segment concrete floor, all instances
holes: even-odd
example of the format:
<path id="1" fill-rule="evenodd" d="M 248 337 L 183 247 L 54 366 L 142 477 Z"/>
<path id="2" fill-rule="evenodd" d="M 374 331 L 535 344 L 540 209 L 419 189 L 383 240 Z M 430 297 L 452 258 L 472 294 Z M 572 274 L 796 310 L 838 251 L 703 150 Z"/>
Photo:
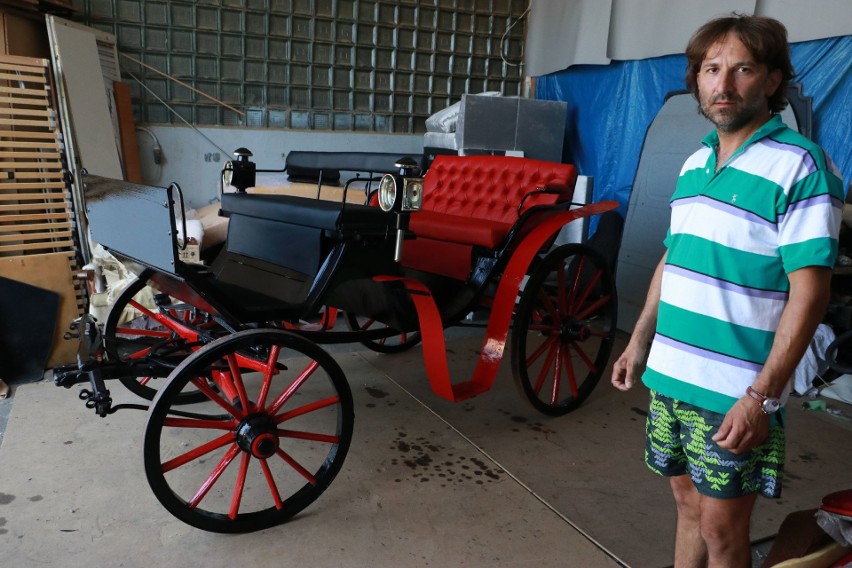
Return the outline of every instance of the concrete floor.
<path id="1" fill-rule="evenodd" d="M 333 354 L 347 375 L 355 398 L 356 417 L 353 443 L 341 473 L 327 491 L 307 509 L 285 525 L 252 534 L 224 535 L 203 532 L 180 522 L 163 509 L 149 489 L 142 467 L 141 444 L 146 415 L 138 411 L 123 411 L 103 419 L 86 410 L 74 391 L 59 389 L 46 381 L 15 386 L 12 399 L 0 402 L 0 432 L 5 414 L 7 422 L 0 452 L 0 561 L 7 566 L 88 566 L 162 567 L 255 565 L 341 567 L 552 567 L 668 566 L 671 562 L 674 515 L 666 483 L 647 471 L 642 461 L 646 391 L 641 387 L 626 395 L 616 392 L 604 381 L 580 409 L 562 418 L 548 418 L 532 410 L 514 388 L 508 363 L 504 362 L 493 390 L 459 405 L 441 400 L 429 391 L 419 347 L 402 355 L 380 355 L 354 346 L 336 346 Z M 850 487 L 852 421 L 823 413 L 802 410 L 795 399 L 789 407 L 788 468 L 782 500 L 759 499 L 753 531 L 755 541 L 773 536 L 787 513 L 818 506 L 823 494 Z M 467 331 L 448 341 L 449 358 L 455 381 L 469 379 L 482 338 Z M 112 391 L 118 402 L 136 401 L 116 383 Z"/>

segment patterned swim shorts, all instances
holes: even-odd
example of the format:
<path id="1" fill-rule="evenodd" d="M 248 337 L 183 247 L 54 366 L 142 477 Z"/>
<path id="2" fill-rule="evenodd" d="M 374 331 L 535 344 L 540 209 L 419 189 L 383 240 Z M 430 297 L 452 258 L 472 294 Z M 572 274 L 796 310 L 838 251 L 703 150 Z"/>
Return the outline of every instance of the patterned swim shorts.
<path id="1" fill-rule="evenodd" d="M 711 439 L 721 425 L 724 416 L 665 396 L 651 390 L 649 412 L 646 424 L 646 441 L 645 462 L 652 471 L 667 477 L 689 474 L 699 493 L 721 499 L 741 497 L 753 493 L 760 493 L 771 498 L 780 498 L 785 441 L 783 423 L 780 412 L 772 417 L 769 436 L 766 442 L 746 453 L 737 455 L 721 448 Z"/>

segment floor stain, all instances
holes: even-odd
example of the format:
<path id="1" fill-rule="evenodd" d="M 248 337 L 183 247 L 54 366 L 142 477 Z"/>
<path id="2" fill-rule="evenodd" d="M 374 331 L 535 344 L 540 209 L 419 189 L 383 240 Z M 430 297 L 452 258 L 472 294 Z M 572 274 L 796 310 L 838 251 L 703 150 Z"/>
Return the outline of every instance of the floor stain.
<path id="1" fill-rule="evenodd" d="M 504 472 L 478 457 L 457 456 L 451 452 L 445 452 L 445 447 L 432 443 L 427 437 L 421 437 L 411 440 L 405 431 L 397 428 L 397 437 L 390 448 L 399 452 L 401 456 L 391 460 L 391 466 L 404 466 L 410 470 L 410 477 L 422 483 L 438 480 L 443 488 L 450 483 L 461 483 L 472 482 L 482 484 L 501 480 Z M 403 482 L 405 475 L 395 478 L 395 482 Z"/>
<path id="2" fill-rule="evenodd" d="M 648 413 L 647 411 L 637 407 L 630 407 L 632 408 L 630 410 L 634 413 L 644 417 L 648 417 Z"/>
<path id="3" fill-rule="evenodd" d="M 0 505 L 3 505 L 8 504 L 15 499 L 15 496 L 10 494 L 0 493 Z"/>
<path id="4" fill-rule="evenodd" d="M 43 500 L 43 497 L 40 495 L 37 495 L 30 497 L 27 499 L 31 502 L 37 502 Z"/>
<path id="5" fill-rule="evenodd" d="M 366 392 L 371 396 L 378 399 L 384 398 L 390 395 L 389 393 L 373 387 L 365 387 Z"/>

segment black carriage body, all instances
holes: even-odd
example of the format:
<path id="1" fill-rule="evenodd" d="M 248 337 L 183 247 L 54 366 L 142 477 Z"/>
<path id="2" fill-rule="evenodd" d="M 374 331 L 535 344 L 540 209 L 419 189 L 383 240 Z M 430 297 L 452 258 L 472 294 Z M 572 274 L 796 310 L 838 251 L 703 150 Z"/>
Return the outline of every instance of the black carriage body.
<path id="1" fill-rule="evenodd" d="M 176 186 L 161 188 L 86 175 L 84 179 L 87 190 L 87 212 L 93 240 L 128 263 L 132 271 L 154 270 L 150 277 L 162 291 L 225 319 L 236 327 L 249 323 L 277 320 L 296 321 L 327 305 L 381 321 L 397 329 L 417 329 L 416 313 L 407 294 L 399 283 L 374 281 L 376 275 L 398 275 L 401 267 L 393 260 L 396 230 L 400 223 L 399 214 L 357 204 L 330 202 L 291 196 L 238 193 L 222 195 L 222 213 L 230 218 L 226 245 L 209 267 L 181 262 L 178 255 L 177 227 L 181 214 L 175 215 Z"/>

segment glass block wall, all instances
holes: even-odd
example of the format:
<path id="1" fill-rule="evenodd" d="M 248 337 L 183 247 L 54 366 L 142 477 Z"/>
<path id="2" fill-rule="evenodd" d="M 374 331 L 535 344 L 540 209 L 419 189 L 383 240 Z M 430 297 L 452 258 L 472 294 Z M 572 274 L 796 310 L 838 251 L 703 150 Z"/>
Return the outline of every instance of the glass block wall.
<path id="1" fill-rule="evenodd" d="M 116 35 L 119 53 L 143 62 L 144 66 L 120 55 L 124 80 L 132 86 L 136 122 L 206 125 L 237 125 L 305 129 L 407 133 L 424 133 L 426 117 L 458 100 L 462 94 L 496 90 L 506 95 L 520 95 L 522 84 L 521 68 L 527 0 L 74 0 L 78 21 Z M 236 109 L 238 113 L 195 93 L 188 85 Z M 167 74 L 185 84 L 175 82 L 153 70 Z"/>

